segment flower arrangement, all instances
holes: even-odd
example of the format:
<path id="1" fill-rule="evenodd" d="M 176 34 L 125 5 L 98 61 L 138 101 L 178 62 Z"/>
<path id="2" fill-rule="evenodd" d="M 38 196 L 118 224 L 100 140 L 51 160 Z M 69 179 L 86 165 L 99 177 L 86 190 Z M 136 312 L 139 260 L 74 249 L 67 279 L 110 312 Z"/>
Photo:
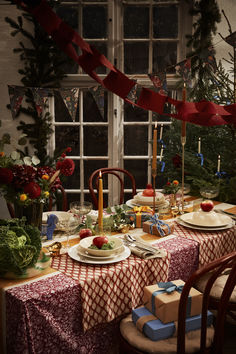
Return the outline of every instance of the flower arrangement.
<path id="1" fill-rule="evenodd" d="M 61 182 L 59 178 L 59 174 L 69 176 L 73 174 L 75 166 L 74 161 L 66 157 L 66 153 L 72 151 L 69 146 L 61 155 L 57 161 L 55 168 L 47 166 L 39 166 L 40 160 L 35 156 L 21 158 L 21 154 L 15 150 L 7 157 L 3 151 L 0 152 L 0 187 L 1 193 L 7 202 L 23 206 L 27 206 L 33 203 L 46 203 L 51 193 L 55 192 Z"/>
<path id="2" fill-rule="evenodd" d="M 180 189 L 179 185 L 179 181 L 178 180 L 174 180 L 171 182 L 168 181 L 164 187 L 163 187 L 165 195 L 166 194 L 176 194 L 179 190 Z"/>

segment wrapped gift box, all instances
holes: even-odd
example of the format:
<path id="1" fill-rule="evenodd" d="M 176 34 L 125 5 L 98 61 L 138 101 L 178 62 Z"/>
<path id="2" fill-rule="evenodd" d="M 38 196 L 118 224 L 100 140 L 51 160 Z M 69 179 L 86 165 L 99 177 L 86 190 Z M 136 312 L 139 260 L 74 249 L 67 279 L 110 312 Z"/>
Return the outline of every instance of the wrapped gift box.
<path id="1" fill-rule="evenodd" d="M 126 217 L 134 224 L 136 228 L 141 228 L 144 222 L 150 219 L 150 218 L 152 214 L 152 210 L 150 207 L 146 206 L 142 206 L 140 207 L 134 207 L 133 209 L 126 211 Z"/>
<path id="2" fill-rule="evenodd" d="M 170 322 L 165 324 L 159 319 L 152 314 L 145 307 L 141 307 L 136 309 L 132 310 L 132 319 L 138 329 L 143 333 L 149 338 L 154 341 L 156 341 L 168 338 L 174 335 L 175 331 L 175 322 Z M 187 332 L 199 329 L 201 326 L 201 315 L 196 315 L 198 316 L 193 316 L 186 319 L 186 332 Z M 207 319 L 207 325 L 210 326 L 213 322 L 213 314 L 208 310 Z"/>
<path id="3" fill-rule="evenodd" d="M 143 231 L 147 233 L 163 237 L 173 233 L 174 229 L 174 223 L 167 222 L 156 218 L 154 220 L 150 220 L 143 222 Z"/>
<path id="4" fill-rule="evenodd" d="M 181 294 L 181 287 L 183 287 L 184 283 L 182 280 L 176 280 L 171 282 L 165 283 L 159 283 L 145 287 L 144 290 L 143 302 L 145 307 L 154 315 L 164 323 L 175 321 L 178 319 L 178 310 L 179 302 Z M 187 308 L 187 317 L 198 315 L 201 313 L 202 307 L 202 293 L 192 287 L 189 294 Z M 170 292 L 172 288 L 178 289 Z M 164 289 L 165 286 L 168 289 Z"/>

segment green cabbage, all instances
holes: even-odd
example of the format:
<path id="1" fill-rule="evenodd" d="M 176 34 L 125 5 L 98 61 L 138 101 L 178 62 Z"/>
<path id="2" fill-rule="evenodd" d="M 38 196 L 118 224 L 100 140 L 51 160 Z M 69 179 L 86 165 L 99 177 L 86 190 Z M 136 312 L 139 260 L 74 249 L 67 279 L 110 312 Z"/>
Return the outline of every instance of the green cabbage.
<path id="1" fill-rule="evenodd" d="M 13 272 L 19 274 L 23 274 L 27 267 L 32 267 L 36 263 L 40 253 L 42 246 L 41 240 L 40 233 L 39 229 L 30 225 L 24 225 L 25 221 L 18 219 L 12 219 L 10 220 L 0 220 L 0 275 L 9 272 Z"/>

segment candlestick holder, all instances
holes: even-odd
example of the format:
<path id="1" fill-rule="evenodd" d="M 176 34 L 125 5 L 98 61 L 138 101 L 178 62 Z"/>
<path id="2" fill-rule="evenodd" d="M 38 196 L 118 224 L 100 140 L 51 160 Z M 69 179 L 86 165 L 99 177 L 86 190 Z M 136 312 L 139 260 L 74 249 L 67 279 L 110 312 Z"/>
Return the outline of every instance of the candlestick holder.
<path id="1" fill-rule="evenodd" d="M 155 187 L 156 181 L 157 171 L 156 169 L 152 169 L 152 174 L 153 184 L 152 182 L 153 188 L 153 215 L 155 214 L 156 206 L 156 194 Z"/>
<path id="2" fill-rule="evenodd" d="M 181 199 L 182 211 L 180 212 L 184 213 L 184 166 L 185 156 L 184 151 L 185 153 L 186 136 L 181 136 L 182 152 L 182 181 L 181 183 L 182 185 L 181 195 Z"/>

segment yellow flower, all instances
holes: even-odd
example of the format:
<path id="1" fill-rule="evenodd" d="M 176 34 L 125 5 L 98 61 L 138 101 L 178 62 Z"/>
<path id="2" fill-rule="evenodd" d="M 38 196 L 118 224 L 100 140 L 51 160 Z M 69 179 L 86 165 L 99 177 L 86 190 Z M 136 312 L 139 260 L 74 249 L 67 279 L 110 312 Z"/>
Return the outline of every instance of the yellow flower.
<path id="1" fill-rule="evenodd" d="M 49 180 L 49 175 L 45 174 L 42 176 L 42 179 L 47 180 Z"/>
<path id="2" fill-rule="evenodd" d="M 172 183 L 175 185 L 179 185 L 179 182 L 176 180 L 175 179 Z"/>
<path id="3" fill-rule="evenodd" d="M 20 197 L 20 201 L 25 201 L 27 199 L 27 195 L 25 194 L 21 194 Z"/>
<path id="4" fill-rule="evenodd" d="M 46 198 L 49 197 L 49 193 L 50 192 L 46 191 L 45 190 L 44 195 Z"/>

